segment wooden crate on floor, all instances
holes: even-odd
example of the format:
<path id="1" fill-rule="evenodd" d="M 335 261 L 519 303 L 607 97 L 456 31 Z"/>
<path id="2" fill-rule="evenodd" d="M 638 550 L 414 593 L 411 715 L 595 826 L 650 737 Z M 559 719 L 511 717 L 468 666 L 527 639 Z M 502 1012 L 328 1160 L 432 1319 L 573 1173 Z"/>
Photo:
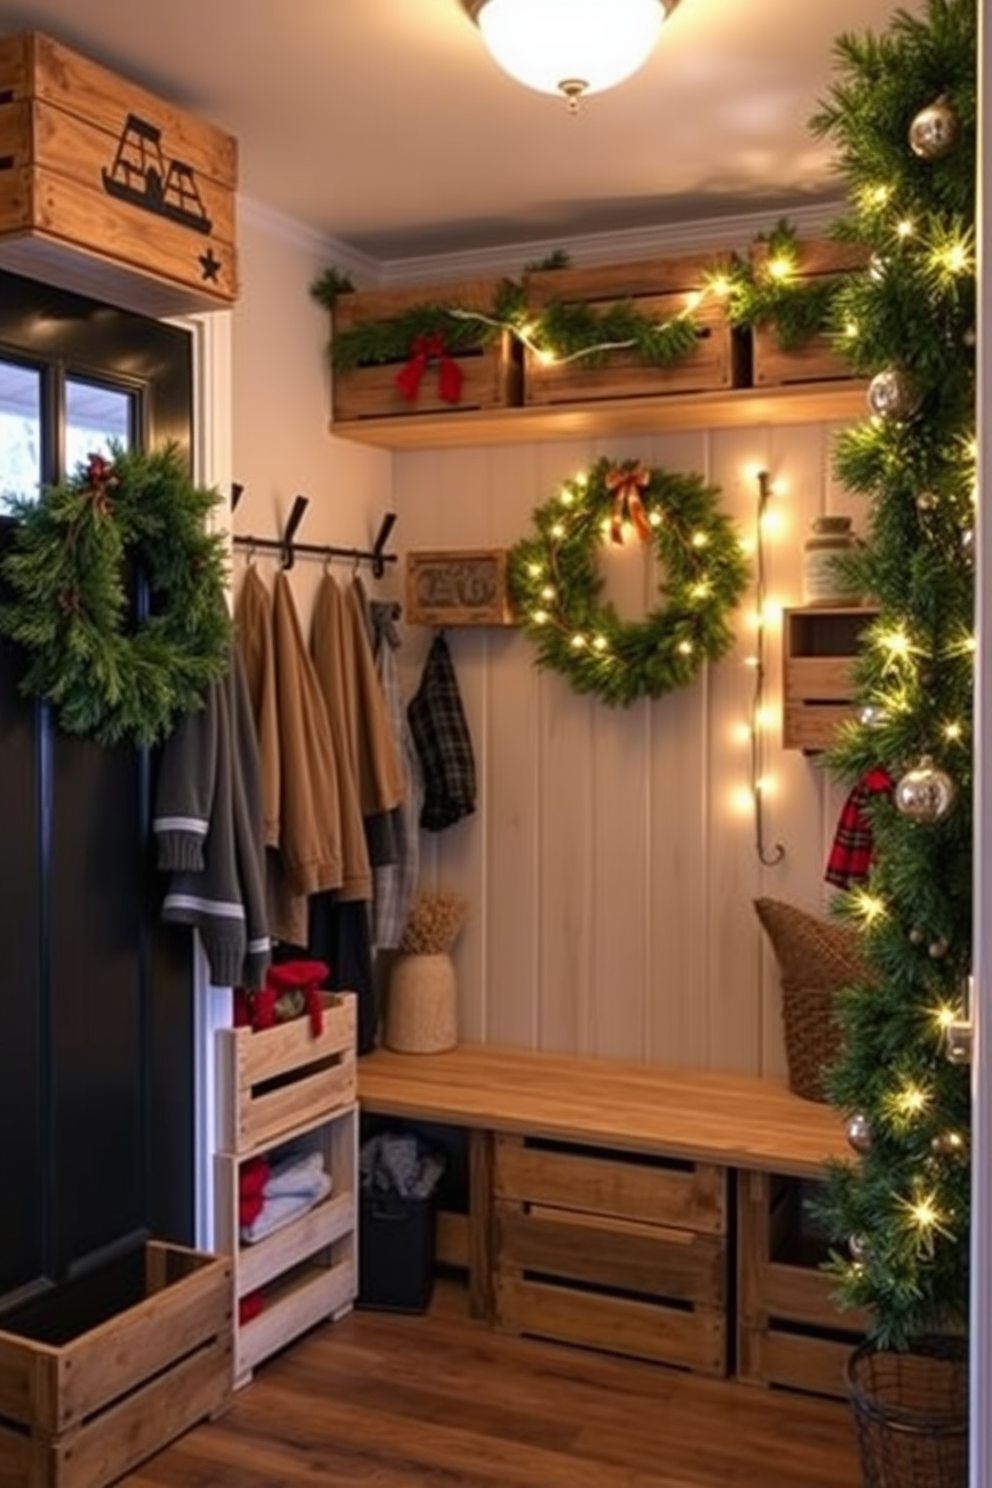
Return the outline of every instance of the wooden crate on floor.
<path id="1" fill-rule="evenodd" d="M 202 1419 L 217 1414 L 228 1401 L 231 1385 L 233 1279 L 229 1261 L 151 1240 L 144 1247 L 80 1279 L 56 1287 L 0 1317 L 0 1481 L 4 1488 L 104 1488 Z"/>
<path id="2" fill-rule="evenodd" d="M 714 1376 L 726 1373 L 727 1170 L 713 1165 L 642 1157 L 501 1135 L 495 1139 L 495 1317 L 498 1328 L 671 1364 Z"/>
<path id="3" fill-rule="evenodd" d="M 827 335 L 820 332 L 797 348 L 783 349 L 774 326 L 767 324 L 755 327 L 752 334 L 753 356 L 753 381 L 755 386 L 766 387 L 851 379 L 854 375 L 845 359 L 834 350 Z M 804 280 L 845 275 L 865 266 L 865 250 L 855 245 L 818 240 L 798 245 L 798 272 Z M 757 244 L 752 250 L 752 260 L 760 262 L 767 260 L 767 248 Z"/>
<path id="4" fill-rule="evenodd" d="M 138 312 L 160 315 L 231 306 L 237 293 L 235 213 L 237 150 L 233 137 L 169 104 L 42 34 L 27 32 L 0 38 L 0 265 Z"/>
<path id="5" fill-rule="evenodd" d="M 748 1383 L 779 1386 L 841 1398 L 845 1397 L 844 1366 L 848 1357 L 862 1337 L 867 1319 L 861 1314 L 839 1311 L 831 1298 L 832 1280 L 819 1269 L 813 1248 L 804 1242 L 799 1182 L 759 1172 L 741 1172 L 738 1181 L 738 1378 Z"/>
<path id="6" fill-rule="evenodd" d="M 315 1036 L 307 1016 L 255 1032 L 246 1027 L 218 1030 L 218 1148 L 228 1153 L 245 1154 L 264 1148 L 302 1122 L 353 1104 L 356 1090 L 355 1025 L 355 996 L 349 993 L 323 993 L 323 1030 Z"/>
<path id="7" fill-rule="evenodd" d="M 601 357 L 553 362 L 527 350 L 524 369 L 525 403 L 532 406 L 723 390 L 744 385 L 746 373 L 746 354 L 742 338 L 730 327 L 724 302 L 716 294 L 700 295 L 707 274 L 718 270 L 719 261 L 682 257 L 585 268 L 537 271 L 525 275 L 526 298 L 531 315 L 538 315 L 554 303 L 587 305 L 594 313 L 618 302 L 630 301 L 637 312 L 660 324 L 690 311 L 700 330 L 697 346 L 688 356 L 668 367 L 643 362 L 634 350 L 609 351 Z"/>
<path id="8" fill-rule="evenodd" d="M 472 348 L 442 355 L 454 364 L 461 379 L 457 402 L 442 397 L 441 366 L 438 356 L 431 355 L 423 366 L 415 397 L 405 397 L 396 379 L 416 355 L 412 342 L 401 359 L 332 372 L 333 423 L 444 413 L 456 419 L 460 413 L 519 406 L 521 398 L 520 346 L 508 332 L 496 332 Z M 431 287 L 345 293 L 338 296 L 332 312 L 332 358 L 334 339 L 360 327 L 393 321 L 421 307 L 449 306 L 492 316 L 500 286 L 498 279 L 482 279 Z M 487 329 L 480 322 L 480 335 Z"/>

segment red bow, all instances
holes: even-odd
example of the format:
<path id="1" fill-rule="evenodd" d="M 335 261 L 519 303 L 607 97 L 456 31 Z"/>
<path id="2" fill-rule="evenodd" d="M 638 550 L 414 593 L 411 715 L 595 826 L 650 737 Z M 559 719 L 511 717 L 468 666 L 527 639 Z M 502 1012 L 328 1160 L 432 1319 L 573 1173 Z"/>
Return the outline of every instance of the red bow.
<path id="1" fill-rule="evenodd" d="M 649 486 L 651 477 L 649 470 L 642 464 L 609 470 L 606 479 L 607 488 L 613 493 L 613 503 L 610 521 L 610 540 L 616 544 L 623 544 L 623 523 L 626 517 L 632 522 L 642 542 L 650 542 L 652 534 L 645 512 L 641 494 Z"/>
<path id="2" fill-rule="evenodd" d="M 113 465 L 98 453 L 91 453 L 88 457 L 87 467 L 85 474 L 93 495 L 94 503 L 101 516 L 109 512 L 109 494 L 119 483 Z"/>
<path id="3" fill-rule="evenodd" d="M 436 363 L 438 368 L 438 389 L 440 397 L 446 402 L 454 404 L 460 402 L 463 378 L 462 369 L 450 354 L 445 351 L 443 333 L 437 332 L 417 336 L 413 341 L 409 360 L 396 376 L 396 383 L 403 396 L 411 403 L 419 396 L 421 382 L 428 365 Z"/>

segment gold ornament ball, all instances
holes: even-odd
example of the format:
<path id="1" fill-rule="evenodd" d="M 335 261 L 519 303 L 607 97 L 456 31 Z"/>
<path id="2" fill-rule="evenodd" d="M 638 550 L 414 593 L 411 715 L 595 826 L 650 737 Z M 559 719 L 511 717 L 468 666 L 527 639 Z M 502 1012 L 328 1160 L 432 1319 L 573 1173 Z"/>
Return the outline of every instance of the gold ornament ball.
<path id="1" fill-rule="evenodd" d="M 905 420 L 913 414 L 918 405 L 918 400 L 906 376 L 897 368 L 888 368 L 876 374 L 870 382 L 866 396 L 870 413 L 879 418 L 889 420 Z"/>
<path id="2" fill-rule="evenodd" d="M 872 1137 L 870 1125 L 867 1117 L 862 1113 L 855 1113 L 848 1121 L 846 1125 L 846 1134 L 849 1144 L 854 1151 L 860 1154 L 865 1154 L 871 1147 Z"/>
<path id="3" fill-rule="evenodd" d="M 913 822 L 931 824 L 946 818 L 954 803 L 956 795 L 956 787 L 950 776 L 936 765 L 929 756 L 924 756 L 919 764 L 905 774 L 897 783 L 895 795 L 896 806 L 903 815 Z"/>
<path id="4" fill-rule="evenodd" d="M 941 97 L 917 113 L 909 128 L 909 143 L 914 155 L 927 160 L 938 160 L 953 147 L 958 137 L 959 127 L 957 115 L 946 98 Z"/>
<path id="5" fill-rule="evenodd" d="M 926 939 L 925 931 L 920 927 L 914 927 L 909 930 L 908 938 L 911 944 L 915 946 L 920 946 L 924 944 Z"/>
<path id="6" fill-rule="evenodd" d="M 919 494 L 916 499 L 916 505 L 918 510 L 922 513 L 934 510 L 939 506 L 939 498 L 935 493 L 928 491 L 924 491 Z"/>
<path id="7" fill-rule="evenodd" d="M 931 1140 L 931 1151 L 937 1156 L 946 1156 L 956 1158 L 966 1158 L 968 1150 L 966 1139 L 961 1133 L 954 1131 L 948 1131 L 937 1135 Z"/>
<path id="8" fill-rule="evenodd" d="M 950 948 L 949 942 L 945 939 L 940 938 L 934 941 L 928 946 L 928 952 L 931 958 L 935 960 L 939 960 L 946 956 Z"/>

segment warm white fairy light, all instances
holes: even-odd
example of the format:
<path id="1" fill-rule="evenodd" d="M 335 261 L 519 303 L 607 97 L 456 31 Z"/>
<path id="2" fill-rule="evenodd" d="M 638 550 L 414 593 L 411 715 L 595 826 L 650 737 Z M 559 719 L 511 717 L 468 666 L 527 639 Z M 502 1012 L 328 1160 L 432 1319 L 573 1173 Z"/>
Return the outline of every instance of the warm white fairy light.
<path id="1" fill-rule="evenodd" d="M 933 1011 L 932 1016 L 940 1034 L 945 1034 L 962 1016 L 962 1008 L 949 1004 L 940 1004 Z"/>
<path id="2" fill-rule="evenodd" d="M 699 549 L 705 548 L 709 542 L 709 535 L 704 531 L 697 531 L 692 534 L 691 541 L 693 547 Z"/>
<path id="3" fill-rule="evenodd" d="M 579 633 L 575 633 L 571 639 L 571 645 L 574 649 L 579 650 L 584 649 L 587 643 L 586 637 Z"/>
<path id="4" fill-rule="evenodd" d="M 707 598 L 711 592 L 710 584 L 706 581 L 700 581 L 692 587 L 690 593 L 692 598 L 701 600 Z"/>
<path id="5" fill-rule="evenodd" d="M 573 505 L 575 498 L 575 493 L 567 486 L 562 488 L 560 495 L 561 504 L 567 507 Z"/>
<path id="6" fill-rule="evenodd" d="M 601 653 L 606 651 L 608 647 L 608 640 L 606 636 L 602 635 L 597 635 L 594 639 L 593 646 L 596 651 Z"/>
<path id="7" fill-rule="evenodd" d="M 767 263 L 769 277 L 778 282 L 785 282 L 795 271 L 795 265 L 792 259 L 784 254 L 778 254 Z"/>
<path id="8" fill-rule="evenodd" d="M 863 921 L 869 925 L 875 922 L 885 914 L 885 905 L 883 900 L 863 890 L 856 890 L 852 896 L 854 908 Z"/>
<path id="9" fill-rule="evenodd" d="M 543 625 L 547 623 L 549 618 L 548 613 L 540 609 L 534 612 L 532 617 L 535 623 L 539 625 Z"/>
<path id="10" fill-rule="evenodd" d="M 690 291 L 685 298 L 685 308 L 690 313 L 695 311 L 703 301 L 704 296 L 702 291 Z"/>
<path id="11" fill-rule="evenodd" d="M 587 473 L 583 471 L 576 474 L 574 478 L 574 484 L 580 489 L 585 489 L 588 483 L 588 477 Z"/>
<path id="12" fill-rule="evenodd" d="M 556 598 L 556 591 L 552 586 L 548 585 L 541 590 L 541 598 L 549 603 Z"/>
<path id="13" fill-rule="evenodd" d="M 543 566 L 539 563 L 533 562 L 528 565 L 528 573 L 530 577 L 536 579 L 541 577 L 543 573 Z"/>
<path id="14" fill-rule="evenodd" d="M 897 235 L 902 241 L 913 235 L 914 229 L 914 224 L 910 219 L 906 218 L 901 220 L 898 224 L 896 229 Z"/>
<path id="15" fill-rule="evenodd" d="M 958 742 L 962 737 L 963 731 L 961 723 L 956 722 L 951 722 L 944 726 L 944 738 L 950 742 Z"/>
<path id="16" fill-rule="evenodd" d="M 893 1093 L 889 1101 L 893 1113 L 899 1118 L 908 1119 L 920 1115 L 926 1110 L 931 1098 L 928 1091 L 913 1082 L 907 1082 L 901 1089 Z"/>
<path id="17" fill-rule="evenodd" d="M 678 644 L 678 650 L 680 654 L 687 656 L 692 654 L 694 648 L 692 642 L 687 640 L 684 640 Z"/>
<path id="18" fill-rule="evenodd" d="M 656 510 L 651 510 L 648 515 L 648 521 L 650 526 L 656 529 L 661 527 L 663 520 L 662 514 Z"/>
<path id="19" fill-rule="evenodd" d="M 732 286 L 730 280 L 726 275 L 718 274 L 710 282 L 709 286 L 712 293 L 720 298 L 725 298 L 730 294 Z"/>
<path id="20" fill-rule="evenodd" d="M 551 528 L 551 536 L 560 541 L 565 535 L 565 526 L 561 523 L 555 523 Z"/>

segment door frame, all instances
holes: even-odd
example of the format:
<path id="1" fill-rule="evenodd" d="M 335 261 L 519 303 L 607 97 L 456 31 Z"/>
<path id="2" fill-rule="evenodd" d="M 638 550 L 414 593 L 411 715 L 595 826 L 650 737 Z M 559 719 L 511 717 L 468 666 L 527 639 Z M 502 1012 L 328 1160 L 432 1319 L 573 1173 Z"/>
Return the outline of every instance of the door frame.
<path id="1" fill-rule="evenodd" d="M 232 311 L 216 311 L 206 314 L 172 318 L 167 322 L 191 333 L 193 382 L 193 435 L 191 456 L 194 480 L 228 493 L 234 480 L 232 442 Z M 232 990 L 212 986 L 198 935 L 192 937 L 194 964 L 193 1058 L 194 1070 L 194 1211 L 196 1246 L 210 1252 L 216 1246 L 214 1155 L 216 1150 L 217 1092 L 214 1054 L 217 1030 L 231 1025 L 233 1015 Z M 211 527 L 230 541 L 232 527 L 230 506 L 225 504 L 214 512 Z"/>

